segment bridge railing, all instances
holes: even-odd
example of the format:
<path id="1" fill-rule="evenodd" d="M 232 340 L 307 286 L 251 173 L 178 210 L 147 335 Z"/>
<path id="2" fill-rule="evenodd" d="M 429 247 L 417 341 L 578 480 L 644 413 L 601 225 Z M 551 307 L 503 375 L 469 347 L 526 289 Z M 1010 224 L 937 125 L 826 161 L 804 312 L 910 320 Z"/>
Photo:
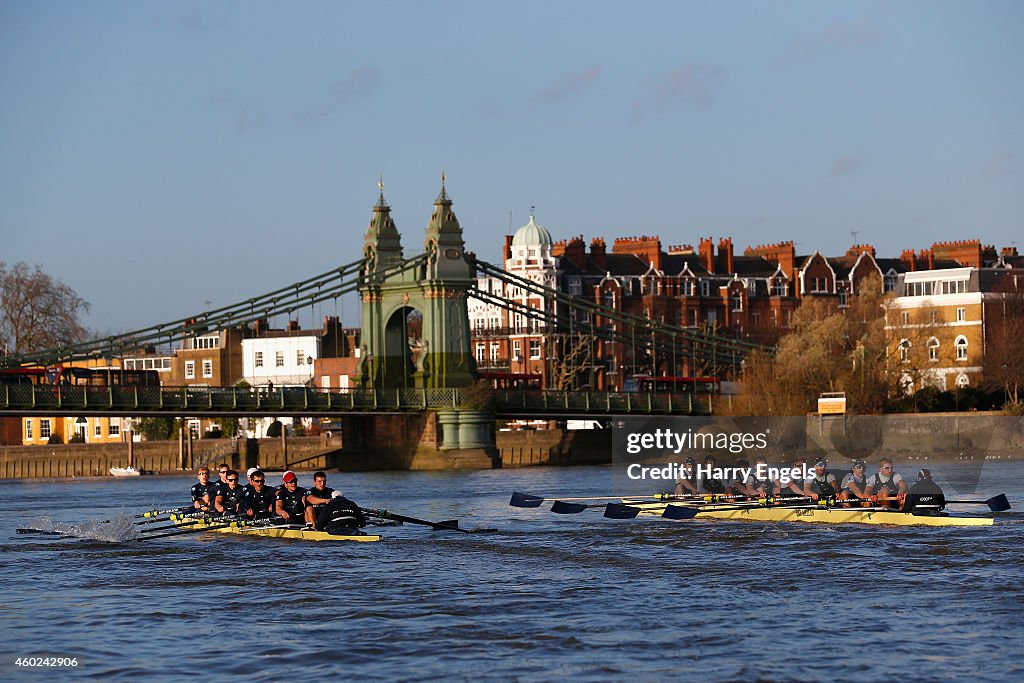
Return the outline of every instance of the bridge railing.
<path id="1" fill-rule="evenodd" d="M 105 413 L 128 415 L 163 414 L 226 414 L 257 415 L 412 411 L 466 407 L 468 395 L 456 388 L 430 389 L 407 388 L 348 391 L 324 390 L 305 387 L 253 388 L 231 387 L 174 387 L 120 386 L 102 387 L 3 385 L 0 391 L 0 411 L 10 414 L 64 415 Z M 497 414 L 550 413 L 611 414 L 682 414 L 711 412 L 710 397 L 690 394 L 662 394 L 505 389 L 494 391 L 494 407 Z"/>

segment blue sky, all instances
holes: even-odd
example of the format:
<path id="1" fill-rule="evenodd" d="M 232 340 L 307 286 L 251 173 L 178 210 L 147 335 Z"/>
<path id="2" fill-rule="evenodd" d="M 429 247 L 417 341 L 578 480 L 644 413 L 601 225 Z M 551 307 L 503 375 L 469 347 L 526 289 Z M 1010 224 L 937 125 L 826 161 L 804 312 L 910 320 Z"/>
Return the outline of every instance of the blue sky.
<path id="1" fill-rule="evenodd" d="M 357 259 L 381 175 L 407 252 L 420 249 L 442 168 L 469 246 L 485 259 L 498 261 L 503 233 L 526 222 L 531 204 L 554 238 L 659 234 L 665 246 L 731 235 L 737 247 L 793 239 L 799 252 L 843 253 L 857 235 L 887 256 L 942 240 L 972 238 L 1005 247 L 1024 237 L 1024 2 L 645 2 L 627 5 L 610 2 L 6 2 L 0 3 L 0 223 L 4 261 L 38 263 L 93 304 L 87 323 L 103 332 L 128 330 L 244 299 Z M 345 322 L 358 320 L 350 303 Z"/>

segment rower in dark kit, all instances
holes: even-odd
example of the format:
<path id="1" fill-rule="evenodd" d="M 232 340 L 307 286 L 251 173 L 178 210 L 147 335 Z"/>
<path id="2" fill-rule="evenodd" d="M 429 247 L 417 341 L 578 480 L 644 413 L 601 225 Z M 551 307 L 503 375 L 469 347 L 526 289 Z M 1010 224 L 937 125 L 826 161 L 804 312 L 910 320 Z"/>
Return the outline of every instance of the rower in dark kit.
<path id="1" fill-rule="evenodd" d="M 274 515 L 274 508 L 276 500 L 275 491 L 265 485 L 265 476 L 262 471 L 256 470 L 250 476 L 250 487 L 239 507 L 240 513 L 255 519 L 268 519 Z"/>
<path id="2" fill-rule="evenodd" d="M 725 483 L 720 479 L 712 476 L 714 469 L 717 469 L 717 461 L 714 455 L 708 455 L 705 459 L 699 482 L 700 493 L 721 494 L 725 494 Z"/>
<path id="3" fill-rule="evenodd" d="M 218 478 L 210 482 L 209 496 L 210 500 L 211 510 L 215 510 L 215 504 L 216 496 L 220 493 L 221 489 L 226 488 L 227 484 L 226 477 L 230 467 L 225 463 L 221 463 L 217 467 Z"/>
<path id="4" fill-rule="evenodd" d="M 680 470 L 680 476 L 677 480 L 674 492 L 674 496 L 679 496 L 699 494 L 698 479 L 696 471 L 696 462 L 692 457 L 686 457 Z"/>
<path id="5" fill-rule="evenodd" d="M 209 490 L 209 467 L 203 466 L 197 470 L 197 476 L 198 482 L 191 487 L 190 493 L 192 501 L 193 510 L 207 512 L 211 510 Z"/>
<path id="6" fill-rule="evenodd" d="M 943 491 L 932 479 L 930 470 L 922 469 L 918 472 L 916 481 L 909 489 L 905 502 L 900 511 L 905 512 L 914 512 L 918 514 L 930 512 L 936 514 L 944 509 L 946 503 Z"/>
<path id="7" fill-rule="evenodd" d="M 834 498 L 838 492 L 839 486 L 837 479 L 834 475 L 828 472 L 828 462 L 824 459 L 820 459 L 816 461 L 813 475 L 804 482 L 804 495 L 816 501 L 822 498 L 828 499 Z"/>
<path id="8" fill-rule="evenodd" d="M 348 529 L 360 528 L 366 525 L 366 519 L 360 507 L 354 502 L 344 497 L 341 491 L 335 490 L 329 503 L 323 506 L 317 515 L 315 526 L 316 530 L 341 531 Z"/>
<path id="9" fill-rule="evenodd" d="M 245 492 L 242 486 L 239 485 L 239 475 L 237 471 L 232 470 L 228 470 L 225 477 L 227 483 L 220 490 L 214 501 L 214 507 L 216 512 L 221 515 L 232 516 L 239 514 L 239 508 L 245 496 Z"/>
<path id="10" fill-rule="evenodd" d="M 908 489 L 907 483 L 899 473 L 895 472 L 892 459 L 884 456 L 880 461 L 879 471 L 868 479 L 864 492 L 866 497 L 887 507 L 900 508 L 904 504 Z"/>
<path id="11" fill-rule="evenodd" d="M 316 471 L 313 476 L 314 486 L 306 490 L 306 499 L 305 520 L 308 526 L 315 526 L 317 515 L 323 507 L 330 502 L 334 490 L 326 485 L 327 474 L 322 471 Z"/>
<path id="12" fill-rule="evenodd" d="M 252 490 L 252 484 L 251 479 L 254 474 L 255 473 L 260 471 L 258 467 L 252 467 L 247 470 L 246 475 L 246 482 L 242 486 L 244 495 L 248 495 L 248 492 Z"/>
<path id="13" fill-rule="evenodd" d="M 275 514 L 288 524 L 300 525 L 305 522 L 306 501 L 305 490 L 299 487 L 297 477 L 293 471 L 286 471 L 282 477 L 283 484 L 276 494 Z"/>
<path id="14" fill-rule="evenodd" d="M 847 507 L 860 505 L 866 507 L 871 505 L 870 501 L 857 502 L 857 499 L 863 499 L 868 498 L 864 491 L 867 485 L 866 464 L 864 460 L 857 459 L 852 462 L 851 471 L 844 476 L 841 482 L 838 497 L 841 500 L 851 501 L 843 505 Z"/>

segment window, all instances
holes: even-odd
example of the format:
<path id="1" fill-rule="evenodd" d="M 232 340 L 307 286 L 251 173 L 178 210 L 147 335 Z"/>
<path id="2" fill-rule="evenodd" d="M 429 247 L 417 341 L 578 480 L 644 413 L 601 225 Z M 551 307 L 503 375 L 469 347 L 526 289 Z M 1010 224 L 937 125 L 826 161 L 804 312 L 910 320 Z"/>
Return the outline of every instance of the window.
<path id="1" fill-rule="evenodd" d="M 578 295 L 582 294 L 582 284 L 581 279 L 577 277 L 569 278 L 568 286 L 569 284 L 569 293 L 573 295 Z"/>
<path id="2" fill-rule="evenodd" d="M 938 357 L 939 341 L 934 337 L 932 337 L 927 344 L 929 361 L 935 362 L 938 361 Z"/>
<path id="3" fill-rule="evenodd" d="M 46 418 L 42 418 L 40 421 L 40 439 L 49 439 L 52 433 L 51 430 L 51 423 L 50 419 Z"/>
<path id="4" fill-rule="evenodd" d="M 761 311 L 752 311 L 751 314 L 752 318 L 751 322 L 753 326 L 759 326 L 761 321 Z"/>
<path id="5" fill-rule="evenodd" d="M 956 356 L 956 360 L 961 361 L 967 360 L 968 356 L 968 340 L 963 336 L 958 336 L 955 342 Z"/>
<path id="6" fill-rule="evenodd" d="M 708 310 L 706 316 L 707 323 L 711 326 L 717 325 L 717 310 Z"/>
<path id="7" fill-rule="evenodd" d="M 257 351 L 255 354 L 255 358 L 254 363 L 255 367 L 263 367 L 263 352 Z"/>
<path id="8" fill-rule="evenodd" d="M 296 365 L 300 366 L 305 364 L 306 354 L 302 349 L 298 349 L 296 353 Z"/>
<path id="9" fill-rule="evenodd" d="M 900 362 L 905 363 L 909 363 L 910 361 L 911 342 L 905 339 L 900 342 L 899 347 L 899 354 Z"/>
<path id="10" fill-rule="evenodd" d="M 884 283 L 883 287 L 885 292 L 887 292 L 895 290 L 897 283 L 897 276 L 894 274 L 886 274 L 884 277 Z"/>
<path id="11" fill-rule="evenodd" d="M 610 290 L 606 290 L 603 295 L 603 305 L 608 308 L 615 308 L 615 295 L 614 291 Z"/>
<path id="12" fill-rule="evenodd" d="M 185 379 L 195 379 L 195 361 L 185 361 Z"/>
<path id="13" fill-rule="evenodd" d="M 199 420 L 188 420 L 188 427 L 189 433 L 192 439 L 199 439 L 200 433 L 200 424 Z"/>
<path id="14" fill-rule="evenodd" d="M 772 296 L 786 296 L 787 292 L 787 282 L 785 278 L 777 277 L 772 280 Z"/>
<path id="15" fill-rule="evenodd" d="M 329 389 L 331 385 L 330 379 L 330 375 L 325 375 L 321 377 L 321 387 L 324 389 Z"/>
<path id="16" fill-rule="evenodd" d="M 33 440 L 33 423 L 31 419 L 25 419 L 25 436 L 26 440 Z"/>
<path id="17" fill-rule="evenodd" d="M 521 340 L 515 339 L 517 340 L 513 340 L 513 359 L 517 361 L 522 361 L 522 351 Z"/>
<path id="18" fill-rule="evenodd" d="M 743 311 L 743 302 L 742 293 L 737 291 L 733 293 L 732 300 L 732 311 Z"/>
<path id="19" fill-rule="evenodd" d="M 966 320 L 965 309 L 961 307 L 956 309 L 956 322 L 963 322 Z"/>
<path id="20" fill-rule="evenodd" d="M 276 351 L 275 354 L 275 367 L 284 367 L 284 351 Z"/>
<path id="21" fill-rule="evenodd" d="M 958 388 L 965 388 L 969 386 L 969 377 L 965 374 L 962 373 L 957 377 L 956 384 Z"/>
<path id="22" fill-rule="evenodd" d="M 909 325 L 909 313 L 907 312 L 902 312 L 901 317 L 902 325 L 905 326 Z"/>
<path id="23" fill-rule="evenodd" d="M 702 297 L 706 297 L 710 296 L 710 282 L 706 280 L 702 280 L 700 283 L 700 292 Z"/>
<path id="24" fill-rule="evenodd" d="M 475 351 L 475 358 L 478 363 L 482 363 L 485 358 L 485 345 L 481 343 L 476 344 Z"/>
<path id="25" fill-rule="evenodd" d="M 94 423 L 94 437 L 102 437 L 102 424 L 100 418 L 94 418 L 95 422 Z"/>
<path id="26" fill-rule="evenodd" d="M 192 339 L 192 348 L 197 349 L 210 349 L 219 348 L 219 336 L 213 336 L 209 337 L 203 337 Z"/>
<path id="27" fill-rule="evenodd" d="M 532 339 L 529 341 L 530 355 L 530 359 L 539 359 L 541 356 L 541 344 L 539 339 Z"/>
<path id="28" fill-rule="evenodd" d="M 839 305 L 841 307 L 848 307 L 848 293 L 845 289 L 841 289 L 838 293 Z"/>
<path id="29" fill-rule="evenodd" d="M 498 359 L 499 351 L 499 345 L 495 343 L 491 343 L 489 352 L 490 356 L 490 360 L 495 363 Z"/>
<path id="30" fill-rule="evenodd" d="M 120 417 L 110 417 L 108 423 L 108 436 L 120 436 Z"/>
<path id="31" fill-rule="evenodd" d="M 213 378 L 213 360 L 202 360 L 202 373 L 204 378 Z"/>

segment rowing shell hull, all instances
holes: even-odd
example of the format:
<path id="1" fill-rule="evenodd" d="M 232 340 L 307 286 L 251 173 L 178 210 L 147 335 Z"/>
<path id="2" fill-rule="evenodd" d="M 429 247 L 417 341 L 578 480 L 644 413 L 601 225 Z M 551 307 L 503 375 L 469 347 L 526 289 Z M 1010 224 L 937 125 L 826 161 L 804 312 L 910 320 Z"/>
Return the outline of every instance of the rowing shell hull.
<path id="1" fill-rule="evenodd" d="M 259 536 L 307 541 L 354 542 L 376 542 L 382 540 L 382 536 L 367 534 L 351 534 L 341 535 L 320 531 L 286 527 L 224 527 L 205 529 L 212 525 L 203 523 L 187 527 L 198 532 L 221 533 L 248 536 Z"/>
<path id="2" fill-rule="evenodd" d="M 701 506 L 697 517 L 732 520 L 767 522 L 802 522 L 832 524 L 843 524 L 852 523 L 882 525 L 947 527 L 990 526 L 995 523 L 995 518 L 948 514 L 935 516 L 917 515 L 895 511 L 867 511 L 854 508 L 815 508 L 753 507 L 741 509 L 715 509 L 722 506 Z M 633 503 L 624 499 L 625 504 L 641 508 L 641 514 L 661 516 L 666 507 L 666 503 Z M 682 505 L 686 503 L 672 503 Z"/>

